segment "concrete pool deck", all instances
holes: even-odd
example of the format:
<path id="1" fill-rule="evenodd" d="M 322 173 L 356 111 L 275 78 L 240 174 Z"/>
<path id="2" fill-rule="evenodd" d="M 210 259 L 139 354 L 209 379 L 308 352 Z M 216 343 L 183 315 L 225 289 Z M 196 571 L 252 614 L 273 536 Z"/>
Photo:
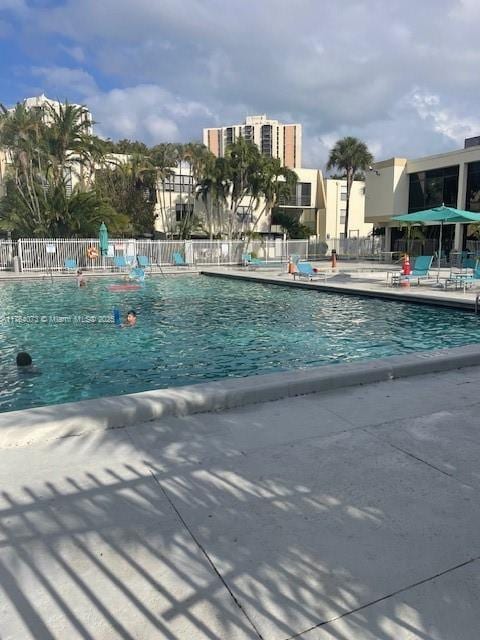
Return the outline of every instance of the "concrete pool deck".
<path id="1" fill-rule="evenodd" d="M 392 380 L 215 412 L 163 419 L 113 430 L 98 430 L 27 444 L 19 430 L 19 442 L 0 440 L 0 637 L 12 639 L 83 639 L 256 640 L 473 640 L 478 638 L 480 586 L 480 398 L 480 366 L 458 370 Z"/>

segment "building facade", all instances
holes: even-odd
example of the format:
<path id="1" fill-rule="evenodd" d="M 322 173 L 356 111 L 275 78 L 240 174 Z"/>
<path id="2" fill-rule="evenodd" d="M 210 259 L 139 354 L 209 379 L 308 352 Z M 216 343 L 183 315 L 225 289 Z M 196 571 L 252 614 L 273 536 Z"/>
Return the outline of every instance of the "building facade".
<path id="1" fill-rule="evenodd" d="M 207 128 L 203 130 L 203 142 L 213 154 L 219 157 L 223 157 L 227 147 L 241 137 L 256 144 L 262 154 L 271 157 L 278 158 L 284 166 L 294 169 L 300 168 L 302 164 L 302 128 L 300 124 L 283 124 L 269 118 L 265 115 L 248 116 L 243 124 L 239 124 L 216 128 Z"/>
<path id="2" fill-rule="evenodd" d="M 378 227 L 385 227 L 386 250 L 397 250 L 401 245 L 401 239 L 404 234 L 399 224 L 392 220 L 392 216 L 418 211 L 442 205 L 450 206 L 474 212 L 480 212 L 480 145 L 469 142 L 464 149 L 425 157 L 417 159 L 395 158 L 375 163 L 372 171 L 367 173 L 365 189 L 365 220 Z M 464 247 L 469 226 L 465 224 L 446 224 L 443 233 L 446 249 L 459 251 Z M 439 230 L 438 225 L 426 225 L 423 230 L 425 247 L 430 251 L 434 249 Z"/>
<path id="3" fill-rule="evenodd" d="M 311 236 L 326 241 L 344 238 L 344 220 L 346 201 L 346 180 L 324 179 L 321 171 L 317 169 L 296 168 L 298 179 L 294 191 L 289 197 L 280 199 L 276 209 L 297 218 L 301 224 L 307 226 Z M 172 169 L 172 175 L 162 183 L 158 185 L 156 231 L 167 236 L 174 233 L 185 219 L 194 215 L 202 222 L 203 232 L 208 225 L 208 216 L 216 215 L 209 210 L 209 203 L 195 197 L 195 184 L 187 163 Z M 227 202 L 221 213 L 222 218 L 229 220 L 230 228 L 243 233 L 254 231 L 262 235 L 274 235 L 283 233 L 282 228 L 275 223 L 275 214 L 272 218 L 269 212 L 265 210 L 265 203 L 262 197 L 253 209 L 251 199 L 247 195 L 235 212 L 229 211 Z M 374 226 L 364 222 L 364 182 L 354 181 L 351 193 L 349 223 L 349 238 L 367 237 L 371 232 Z"/>
<path id="4" fill-rule="evenodd" d="M 63 104 L 55 100 L 49 99 L 46 95 L 42 94 L 39 96 L 26 98 L 23 103 L 27 109 L 41 113 L 43 121 L 47 124 L 51 124 L 51 116 L 49 110 L 52 109 L 58 114 Z M 93 135 L 93 119 L 90 111 L 85 106 L 71 103 L 71 106 L 81 108 L 80 122 L 83 126 L 86 134 Z M 14 112 L 14 108 L 8 110 Z"/>
<path id="5" fill-rule="evenodd" d="M 320 219 L 319 237 L 326 240 L 333 238 L 341 239 L 345 237 L 345 225 L 347 190 L 347 180 L 325 179 L 325 214 Z M 348 232 L 348 238 L 361 238 L 369 236 L 373 229 L 373 224 L 365 222 L 365 183 L 361 181 L 354 181 L 351 188 L 350 198 Z"/>

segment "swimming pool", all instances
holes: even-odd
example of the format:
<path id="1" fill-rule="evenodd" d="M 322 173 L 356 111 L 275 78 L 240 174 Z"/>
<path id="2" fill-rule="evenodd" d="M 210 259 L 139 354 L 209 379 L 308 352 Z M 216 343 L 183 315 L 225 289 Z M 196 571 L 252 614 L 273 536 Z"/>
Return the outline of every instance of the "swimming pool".
<path id="1" fill-rule="evenodd" d="M 0 284 L 0 365 L 3 381 L 0 391 L 0 411 L 190 384 L 232 376 L 242 376 L 337 363 L 344 363 L 442 347 L 459 346 L 480 340 L 480 319 L 474 315 L 455 310 L 303 290 L 242 281 L 184 275 L 149 279 L 140 291 L 111 292 L 107 286 L 116 280 L 90 279 L 87 288 L 78 290 L 73 279 L 27 282 L 9 282 Z M 15 354 L 23 349 L 30 353 L 43 374 L 36 376 L 19 374 L 15 365 Z M 112 307 L 119 307 L 124 315 L 131 307 L 138 313 L 137 327 L 119 330 L 112 323 Z"/>

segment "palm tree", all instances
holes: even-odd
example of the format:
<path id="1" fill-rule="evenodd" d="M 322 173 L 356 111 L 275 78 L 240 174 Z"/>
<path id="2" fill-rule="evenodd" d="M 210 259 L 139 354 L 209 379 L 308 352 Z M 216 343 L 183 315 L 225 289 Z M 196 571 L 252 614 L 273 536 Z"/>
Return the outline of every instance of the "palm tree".
<path id="1" fill-rule="evenodd" d="M 366 170 L 373 161 L 373 156 L 368 149 L 367 145 L 363 142 L 354 137 L 348 136 L 337 141 L 330 152 L 326 168 L 329 171 L 334 168 L 344 172 L 347 183 L 346 205 L 344 235 L 346 240 L 348 237 L 348 230 L 351 189 L 356 172 Z"/>
<path id="2" fill-rule="evenodd" d="M 297 174 L 292 170 L 287 167 L 283 167 L 279 159 L 270 157 L 262 157 L 260 165 L 259 178 L 259 193 L 264 199 L 264 207 L 257 216 L 252 227 L 254 233 L 258 224 L 263 214 L 268 217 L 269 228 L 271 225 L 271 217 L 272 211 L 277 205 L 280 199 L 285 198 L 289 198 L 294 191 L 298 178 Z"/>
<path id="3" fill-rule="evenodd" d="M 212 153 L 212 158 L 206 163 L 203 176 L 196 186 L 196 199 L 201 199 L 204 206 L 206 217 L 206 230 L 211 241 L 215 235 L 221 235 L 223 231 L 224 216 L 222 216 L 227 200 L 229 185 L 229 170 L 227 161 L 223 157 L 217 158 Z"/>

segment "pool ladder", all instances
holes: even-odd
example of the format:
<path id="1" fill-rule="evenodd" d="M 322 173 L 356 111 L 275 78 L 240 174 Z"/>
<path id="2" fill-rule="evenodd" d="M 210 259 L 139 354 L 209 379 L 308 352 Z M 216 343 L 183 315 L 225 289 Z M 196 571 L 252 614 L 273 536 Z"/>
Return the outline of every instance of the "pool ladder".
<path id="1" fill-rule="evenodd" d="M 477 295 L 475 301 L 475 314 L 479 315 L 478 314 L 480 309 L 480 293 L 478 294 Z"/>

